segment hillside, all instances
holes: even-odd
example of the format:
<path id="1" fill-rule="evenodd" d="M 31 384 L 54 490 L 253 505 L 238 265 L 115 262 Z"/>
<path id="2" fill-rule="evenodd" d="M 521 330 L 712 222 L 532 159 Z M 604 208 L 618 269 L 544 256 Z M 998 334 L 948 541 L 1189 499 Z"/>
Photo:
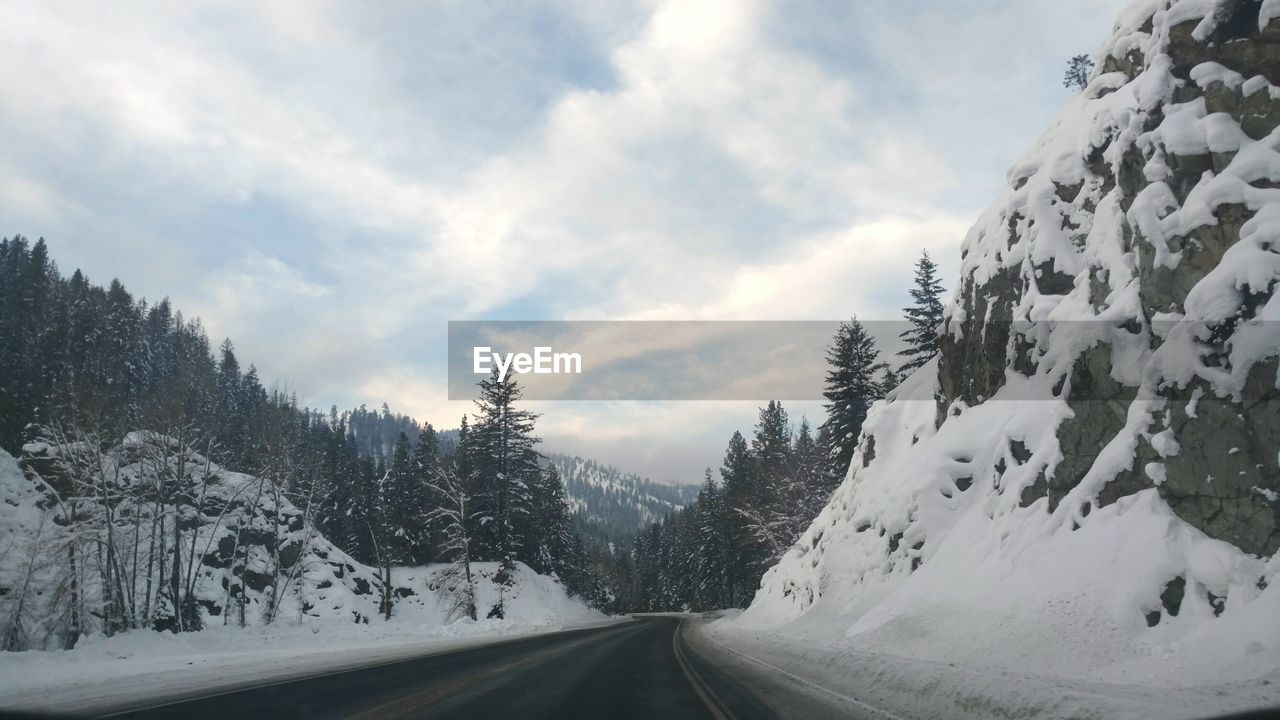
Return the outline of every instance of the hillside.
<path id="1" fill-rule="evenodd" d="M 379 617 L 384 584 L 378 570 L 358 562 L 318 532 L 310 515 L 300 510 L 271 483 L 255 476 L 228 471 L 172 439 L 148 433 L 135 433 L 102 453 L 81 445 L 28 444 L 22 469 L 12 456 L 0 450 L 0 494 L 7 511 L 0 515 L 0 628 L 6 649 L 61 647 L 84 634 L 140 628 L 205 628 L 218 625 L 361 625 Z M 392 567 L 389 594 L 394 600 L 393 619 L 420 627 L 438 627 L 459 619 L 448 592 L 452 583 L 445 564 L 418 568 Z M 562 585 L 519 564 L 514 584 L 505 590 L 506 619 L 519 622 L 574 621 L 601 617 L 567 594 Z M 493 581 L 497 563 L 472 564 L 480 617 L 499 599 Z M 109 502 L 75 479 L 70 468 L 92 467 Z M 140 517 L 128 525 L 117 518 Z"/>
<path id="2" fill-rule="evenodd" d="M 980 698 L 987 679 L 1013 672 L 1097 682 L 1172 687 L 1215 685 L 1236 705 L 1275 701 L 1280 670 L 1280 441 L 1280 302 L 1275 293 L 1280 266 L 1280 3 L 1247 0 L 1141 2 L 1121 15 L 1086 89 L 1065 106 L 1033 148 L 1013 166 L 1004 191 L 964 239 L 959 285 L 948 307 L 939 356 L 872 408 L 848 477 L 803 537 L 766 576 L 750 608 L 720 629 L 726 638 L 747 632 L 841 653 L 847 668 L 861 652 L 947 665 L 942 674 L 968 676 L 969 690 L 951 700 Z"/>
<path id="3" fill-rule="evenodd" d="M 590 539 L 612 543 L 629 543 L 641 529 L 692 501 L 697 495 L 698 485 L 664 485 L 591 459 L 551 452 L 546 457 L 546 462 L 557 469 L 563 479 L 570 508 L 578 525 Z"/>

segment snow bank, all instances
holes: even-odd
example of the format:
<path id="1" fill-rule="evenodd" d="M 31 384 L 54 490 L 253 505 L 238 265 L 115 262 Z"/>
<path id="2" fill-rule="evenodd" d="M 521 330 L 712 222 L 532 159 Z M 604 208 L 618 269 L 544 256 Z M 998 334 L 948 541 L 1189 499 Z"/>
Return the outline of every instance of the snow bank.
<path id="1" fill-rule="evenodd" d="M 245 629 L 218 626 L 192 633 L 140 631 L 109 637 L 96 636 L 85 639 L 75 650 L 0 653 L 0 709 L 51 712 L 87 712 L 224 690 L 461 649 L 541 633 L 609 624 L 624 621 L 578 612 L 574 621 L 537 614 L 535 603 L 524 602 L 523 619 L 460 621 L 449 624 L 397 618 L 387 622 L 297 625 L 283 624 Z"/>
<path id="2" fill-rule="evenodd" d="M 503 590 L 503 605 L 506 620 L 516 624 L 553 624 L 599 621 L 606 616 L 587 606 L 580 599 L 569 597 L 562 584 L 554 578 L 538 574 L 518 561 L 513 586 Z M 429 627 L 449 623 L 451 601 L 440 592 L 441 582 L 440 577 L 450 566 L 430 565 L 418 568 L 392 568 L 392 582 L 401 596 L 395 607 L 395 616 Z M 493 562 L 472 563 L 472 573 L 476 580 L 476 604 L 482 613 L 498 602 L 499 588 L 491 580 L 498 570 L 498 564 Z"/>

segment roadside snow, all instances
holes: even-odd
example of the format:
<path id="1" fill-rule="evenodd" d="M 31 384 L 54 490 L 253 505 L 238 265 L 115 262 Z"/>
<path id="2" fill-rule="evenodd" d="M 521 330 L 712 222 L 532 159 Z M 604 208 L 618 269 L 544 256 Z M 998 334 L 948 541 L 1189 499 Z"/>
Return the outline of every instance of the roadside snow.
<path id="1" fill-rule="evenodd" d="M 888 718 L 925 718 L 984 719 L 996 717 L 1143 719 L 1154 718 L 1203 718 L 1238 710 L 1274 707 L 1280 699 L 1280 676 L 1237 683 L 1176 689 L 1139 684 L 1123 684 L 1067 679 L 1025 672 L 976 656 L 961 662 L 930 661 L 817 642 L 810 635 L 800 639 L 780 632 L 743 630 L 723 621 L 693 626 L 693 631 L 721 651 L 758 666 L 767 676 L 789 676 L 797 681 L 794 686 L 861 711 L 870 708 L 870 715 Z"/>
<path id="2" fill-rule="evenodd" d="M 140 631 L 108 638 L 88 637 L 73 651 L 32 651 L 0 654 L 0 709 L 48 712 L 102 712 L 114 708 L 161 702 L 195 694 L 216 692 L 449 651 L 560 630 L 602 626 L 627 620 L 580 612 L 567 621 L 547 617 L 503 620 L 459 621 L 447 625 L 426 624 L 410 620 L 372 621 L 367 625 L 337 623 L 240 628 L 215 626 L 200 632 L 180 634 Z"/>

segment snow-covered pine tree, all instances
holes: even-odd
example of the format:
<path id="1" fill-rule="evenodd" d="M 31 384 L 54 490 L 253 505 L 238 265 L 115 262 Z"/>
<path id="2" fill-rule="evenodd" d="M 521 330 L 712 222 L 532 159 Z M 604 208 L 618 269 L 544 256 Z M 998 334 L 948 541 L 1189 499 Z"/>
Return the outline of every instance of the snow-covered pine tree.
<path id="1" fill-rule="evenodd" d="M 902 379 L 886 364 L 883 369 L 879 382 L 879 396 L 883 397 L 899 385 Z"/>
<path id="2" fill-rule="evenodd" d="M 752 587 L 757 582 L 763 569 L 777 560 L 794 539 L 798 510 L 793 503 L 795 492 L 791 450 L 791 430 L 787 413 L 780 402 L 771 401 L 761 409 L 750 448 L 752 489 L 748 501 L 735 503 L 733 509 L 744 521 L 750 543 L 746 549 L 749 558 L 744 564 L 751 574 Z"/>
<path id="3" fill-rule="evenodd" d="M 824 449 L 827 457 L 827 483 L 838 483 L 845 475 L 868 409 L 872 402 L 880 396 L 880 389 L 874 377 L 881 367 L 874 339 L 856 318 L 841 324 L 827 354 L 829 366 L 824 391 L 827 418 L 822 427 L 822 434 L 827 445 Z"/>
<path id="4" fill-rule="evenodd" d="M 943 307 L 941 296 L 944 291 L 939 278 L 937 266 L 925 250 L 916 264 L 914 284 L 910 292 L 913 304 L 903 310 L 910 327 L 899 335 L 908 345 L 897 354 L 905 359 L 900 365 L 897 372 L 904 377 L 931 360 L 938 353 L 938 331 L 943 319 Z"/>
<path id="5" fill-rule="evenodd" d="M 697 536 L 695 606 L 704 609 L 720 609 L 728 607 L 731 601 L 728 595 L 728 575 L 730 554 L 729 539 L 726 529 L 726 509 L 722 492 L 713 479 L 711 469 L 706 468 L 703 486 L 693 507 L 696 518 L 695 531 Z"/>
<path id="6" fill-rule="evenodd" d="M 553 465 L 532 476 L 529 490 L 530 503 L 520 556 L 534 571 L 543 574 L 556 573 L 562 580 L 572 575 L 575 568 L 570 567 L 570 552 L 573 546 L 574 534 L 563 482 L 557 469 Z"/>
<path id="7" fill-rule="evenodd" d="M 796 538 L 825 505 L 837 483 L 832 482 L 820 445 L 814 437 L 807 419 L 803 417 L 793 443 L 791 464 L 792 488 L 789 501 L 795 521 L 793 533 Z"/>
<path id="8" fill-rule="evenodd" d="M 220 446 L 225 449 L 239 448 L 243 438 L 244 429 L 239 423 L 242 412 L 240 406 L 241 396 L 240 389 L 241 377 L 240 366 L 231 340 L 227 337 L 219 347 L 220 359 L 218 365 L 217 384 L 215 406 L 217 429 L 217 439 Z"/>
<path id="9" fill-rule="evenodd" d="M 480 393 L 476 403 L 479 412 L 469 434 L 472 470 L 475 481 L 475 502 L 483 534 L 480 546 L 486 556 L 500 563 L 494 580 L 499 589 L 499 598 L 487 615 L 493 618 L 504 618 L 504 589 L 512 584 L 522 538 L 516 533 L 521 517 L 529 512 L 529 484 L 541 471 L 537 463 L 538 455 L 532 450 L 538 439 L 533 434 L 537 414 L 514 407 L 522 393 L 513 376 L 499 379 L 496 367 L 490 377 L 479 382 Z"/>
<path id="10" fill-rule="evenodd" d="M 730 439 L 720 471 L 723 497 L 726 508 L 724 529 L 730 549 L 726 570 L 730 606 L 740 607 L 754 587 L 749 556 L 745 549 L 748 539 L 748 532 L 742 517 L 733 508 L 747 506 L 753 494 L 751 470 L 751 460 L 747 442 L 740 432 L 735 431 Z"/>
<path id="11" fill-rule="evenodd" d="M 440 529 L 426 519 L 427 514 L 442 501 L 431 488 L 437 471 L 441 465 L 438 433 L 430 423 L 426 423 L 420 432 L 413 455 L 411 471 L 416 497 L 412 508 L 406 513 L 405 522 L 417 525 L 419 531 L 408 533 L 409 553 L 412 562 L 416 565 L 431 561 L 433 548 L 439 541 Z"/>

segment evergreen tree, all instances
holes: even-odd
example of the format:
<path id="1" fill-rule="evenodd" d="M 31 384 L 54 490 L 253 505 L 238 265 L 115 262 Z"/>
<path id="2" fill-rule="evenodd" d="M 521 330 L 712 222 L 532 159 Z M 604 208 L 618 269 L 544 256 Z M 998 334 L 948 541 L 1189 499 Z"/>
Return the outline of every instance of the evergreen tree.
<path id="1" fill-rule="evenodd" d="M 1087 87 L 1090 75 L 1094 66 L 1094 62 L 1088 54 L 1081 54 L 1072 57 L 1069 61 L 1063 79 L 1063 87 L 1070 89 L 1083 90 Z"/>
<path id="2" fill-rule="evenodd" d="M 431 424 L 426 422 L 419 434 L 413 455 L 411 468 L 413 497 L 409 500 L 404 522 L 419 525 L 418 530 L 405 532 L 412 564 L 423 564 L 432 560 L 433 548 L 443 540 L 441 527 L 427 520 L 429 512 L 443 501 L 434 490 L 434 479 L 442 464 L 439 447 L 439 435 Z"/>
<path id="3" fill-rule="evenodd" d="M 829 366 L 824 392 L 827 417 L 822 429 L 825 440 L 828 464 L 827 471 L 829 482 L 839 482 L 848 471 L 850 460 L 869 407 L 881 392 L 873 376 L 881 368 L 874 340 L 859 321 L 853 319 L 841 325 L 827 354 Z"/>
<path id="4" fill-rule="evenodd" d="M 883 368 L 881 377 L 879 381 L 879 396 L 883 397 L 900 384 L 902 379 L 887 364 Z"/>
<path id="5" fill-rule="evenodd" d="M 792 463 L 793 491 L 788 501 L 796 520 L 793 532 L 797 537 L 825 505 L 835 485 L 829 481 L 831 476 L 827 468 L 820 445 L 813 435 L 806 417 L 803 417 L 792 448 Z"/>
<path id="6" fill-rule="evenodd" d="M 751 445 L 752 475 L 752 493 L 748 502 L 735 503 L 734 509 L 741 516 L 751 543 L 748 547 L 748 558 L 745 565 L 754 586 L 765 568 L 777 560 L 794 539 L 795 529 L 800 520 L 795 502 L 798 496 L 792 464 L 791 432 L 787 414 L 780 403 L 771 400 L 760 412 Z"/>
<path id="7" fill-rule="evenodd" d="M 731 603 L 728 572 L 731 552 L 727 512 L 722 492 L 713 479 L 711 469 L 706 468 L 702 488 L 693 507 L 696 514 L 696 607 L 702 609 L 719 609 L 729 607 Z"/>
<path id="8" fill-rule="evenodd" d="M 938 353 L 938 332 L 943 320 L 943 306 L 940 298 L 944 291 L 937 273 L 937 267 L 925 250 L 916 264 L 914 285 L 910 292 L 913 304 L 904 309 L 909 328 L 899 335 L 908 345 L 897 354 L 905 358 L 898 370 L 899 374 L 906 375 L 930 361 Z"/>
<path id="9" fill-rule="evenodd" d="M 529 484 L 540 472 L 533 447 L 539 440 L 532 434 L 537 414 L 515 408 L 522 393 L 512 375 L 499 379 L 496 367 L 490 377 L 479 382 L 480 393 L 476 403 L 479 413 L 469 435 L 472 470 L 475 480 L 475 499 L 482 533 L 480 547 L 485 556 L 498 562 L 499 568 L 493 580 L 499 587 L 500 597 L 489 612 L 489 617 L 501 618 L 505 615 L 503 589 L 512 585 L 522 539 L 516 531 L 529 511 Z"/>
<path id="10" fill-rule="evenodd" d="M 752 460 L 747 442 L 740 432 L 735 431 L 730 439 L 722 466 L 720 470 L 726 514 L 724 531 L 730 546 L 730 554 L 726 561 L 727 590 L 730 606 L 736 607 L 744 605 L 748 593 L 754 590 L 757 550 L 740 510 L 752 507 L 756 495 L 752 474 Z"/>
<path id="11" fill-rule="evenodd" d="M 559 473 L 554 466 L 532 475 L 529 490 L 529 507 L 523 534 L 524 539 L 520 554 L 521 559 L 535 571 L 541 574 L 560 574 L 569 569 L 567 564 L 569 552 L 573 545 L 573 535 L 568 505 Z"/>
<path id="12" fill-rule="evenodd" d="M 731 437 L 720 472 L 724 489 L 726 496 L 735 498 L 744 497 L 750 493 L 751 486 L 750 469 L 750 453 L 746 442 L 740 432 L 735 431 Z"/>
<path id="13" fill-rule="evenodd" d="M 383 485 L 380 498 L 386 525 L 381 549 L 384 559 L 396 563 L 414 564 L 424 543 L 425 517 L 429 511 L 425 489 L 426 478 L 420 471 L 411 451 L 408 436 L 401 431 L 397 436 L 389 465 L 383 477 Z"/>

